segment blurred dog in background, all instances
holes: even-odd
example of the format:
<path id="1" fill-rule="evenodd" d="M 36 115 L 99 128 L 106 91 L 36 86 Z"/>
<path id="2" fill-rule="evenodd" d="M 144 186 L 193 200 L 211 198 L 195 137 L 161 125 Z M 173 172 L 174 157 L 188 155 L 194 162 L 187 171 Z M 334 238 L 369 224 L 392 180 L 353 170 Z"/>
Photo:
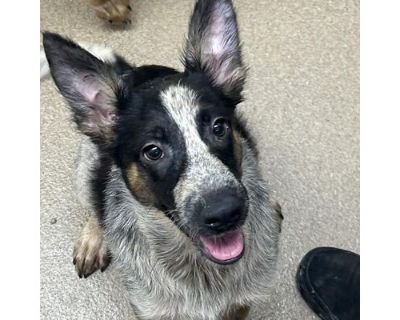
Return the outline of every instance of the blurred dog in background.
<path id="1" fill-rule="evenodd" d="M 131 23 L 130 17 L 130 13 L 132 9 L 130 5 L 130 0 L 89 0 L 90 5 L 94 8 L 97 17 L 106 21 L 113 24 L 126 24 Z"/>

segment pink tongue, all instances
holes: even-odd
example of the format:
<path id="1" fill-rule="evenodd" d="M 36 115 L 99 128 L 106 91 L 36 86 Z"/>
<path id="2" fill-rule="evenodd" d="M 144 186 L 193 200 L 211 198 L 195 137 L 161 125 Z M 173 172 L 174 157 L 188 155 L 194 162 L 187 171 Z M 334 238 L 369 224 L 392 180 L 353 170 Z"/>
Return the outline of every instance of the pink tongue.
<path id="1" fill-rule="evenodd" d="M 222 236 L 217 237 L 213 236 L 200 236 L 200 239 L 204 247 L 211 256 L 216 259 L 220 261 L 224 261 L 233 259 L 238 257 L 242 252 L 244 248 L 244 241 L 242 232 L 240 230 L 236 230 L 227 233 Z"/>

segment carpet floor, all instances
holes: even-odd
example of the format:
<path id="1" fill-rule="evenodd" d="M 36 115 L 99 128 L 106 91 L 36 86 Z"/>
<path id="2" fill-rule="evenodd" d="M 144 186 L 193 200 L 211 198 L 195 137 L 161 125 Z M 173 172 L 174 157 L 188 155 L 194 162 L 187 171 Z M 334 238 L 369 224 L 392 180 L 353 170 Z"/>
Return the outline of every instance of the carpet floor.
<path id="1" fill-rule="evenodd" d="M 316 0 L 233 0 L 237 8 L 245 60 L 250 68 L 245 94 L 246 101 L 240 105 L 258 142 L 262 172 L 268 183 L 272 198 L 281 202 L 284 218 L 276 283 L 265 307 L 265 319 L 283 320 L 294 319 L 317 319 L 302 300 L 296 290 L 294 278 L 298 262 L 307 251 L 317 246 L 334 246 L 359 252 L 359 0 L 322 1 Z M 80 209 L 73 192 L 73 174 L 79 136 L 71 122 L 65 103 L 57 91 L 53 82 L 47 79 L 41 85 L 41 319 L 120 319 L 133 319 L 117 274 L 110 268 L 104 273 L 97 273 L 84 280 L 77 277 L 72 264 L 72 248 L 88 215 Z M 132 25 L 128 28 L 112 27 L 97 19 L 85 0 L 41 0 L 41 29 L 60 33 L 79 41 L 104 44 L 111 47 L 135 64 L 161 64 L 181 69 L 179 58 L 193 1 L 161 0 L 132 0 Z"/>

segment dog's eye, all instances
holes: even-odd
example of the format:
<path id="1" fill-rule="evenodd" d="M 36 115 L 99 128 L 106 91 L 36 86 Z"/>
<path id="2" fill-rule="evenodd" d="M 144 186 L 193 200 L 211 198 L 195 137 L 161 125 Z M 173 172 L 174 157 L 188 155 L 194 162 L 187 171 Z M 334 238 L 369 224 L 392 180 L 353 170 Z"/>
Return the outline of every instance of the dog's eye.
<path id="1" fill-rule="evenodd" d="M 224 136 L 226 134 L 227 128 L 227 124 L 225 120 L 221 118 L 218 118 L 214 123 L 212 129 L 214 135 L 220 138 Z"/>
<path id="2" fill-rule="evenodd" d="M 149 145 L 143 148 L 143 154 L 146 159 L 151 161 L 155 161 L 158 160 L 163 157 L 163 153 L 162 149 L 155 145 Z"/>

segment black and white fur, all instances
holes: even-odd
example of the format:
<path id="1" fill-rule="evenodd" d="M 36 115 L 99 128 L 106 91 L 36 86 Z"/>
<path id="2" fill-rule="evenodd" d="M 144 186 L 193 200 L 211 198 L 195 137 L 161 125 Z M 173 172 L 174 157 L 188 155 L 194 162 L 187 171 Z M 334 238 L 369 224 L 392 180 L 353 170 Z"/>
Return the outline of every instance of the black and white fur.
<path id="1" fill-rule="evenodd" d="M 257 165 L 257 154 L 255 145 L 235 109 L 241 101 L 246 69 L 242 62 L 236 16 L 230 0 L 198 0 L 194 9 L 183 59 L 185 68 L 184 72 L 161 66 L 134 67 L 108 49 L 90 45 L 80 46 L 55 34 L 45 33 L 43 39 L 45 53 L 53 79 L 70 106 L 75 122 L 83 135 L 77 170 L 77 190 L 80 203 L 94 211 L 74 249 L 74 261 L 79 275 L 86 277 L 96 270 L 107 266 L 110 256 L 123 277 L 135 315 L 139 319 L 244 319 L 252 306 L 265 303 L 276 260 L 281 217 L 271 204 Z M 202 235 L 216 237 L 238 228 L 243 232 L 245 247 L 242 255 L 233 261 L 215 261 L 205 254 L 198 237 Z M 148 147 L 154 152 L 162 151 L 162 157 L 156 160 L 148 159 Z M 213 130 L 217 121 L 224 134 L 220 138 Z M 47 73 L 47 64 L 44 58 L 41 64 L 42 76 Z M 214 222 L 215 218 L 219 223 L 217 228 Z"/>

